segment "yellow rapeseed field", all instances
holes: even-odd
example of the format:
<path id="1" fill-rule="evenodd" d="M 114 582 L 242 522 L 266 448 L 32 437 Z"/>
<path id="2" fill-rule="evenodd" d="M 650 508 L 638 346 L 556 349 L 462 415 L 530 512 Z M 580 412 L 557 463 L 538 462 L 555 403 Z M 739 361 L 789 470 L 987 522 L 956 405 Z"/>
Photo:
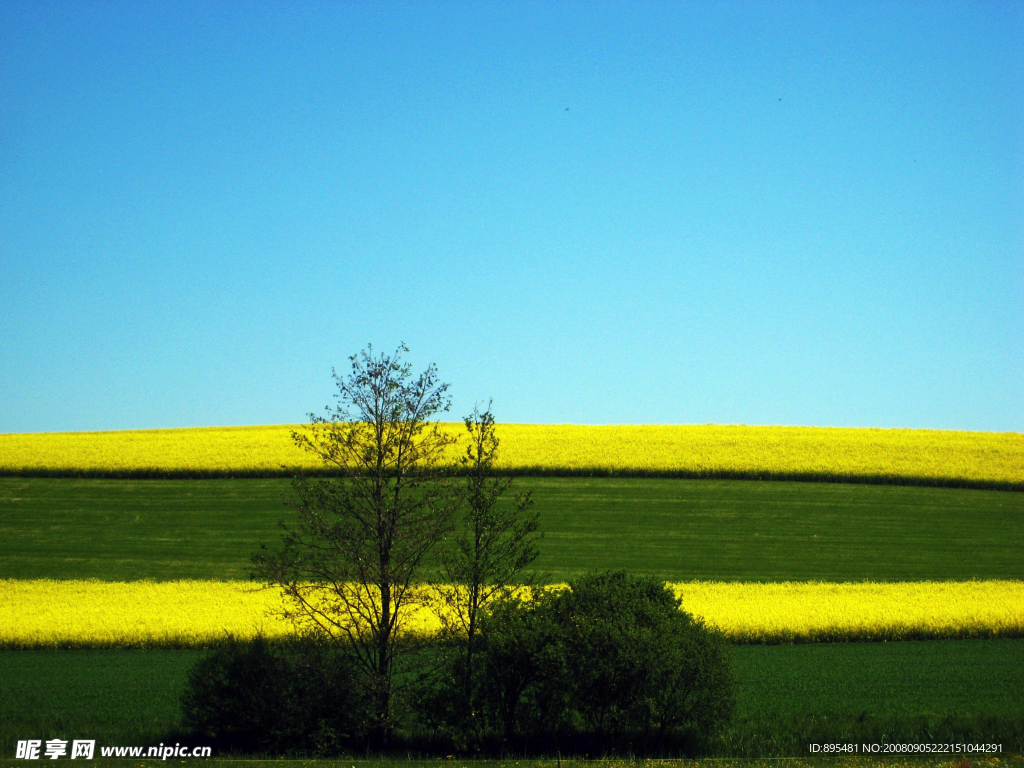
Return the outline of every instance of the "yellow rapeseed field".
<path id="1" fill-rule="evenodd" d="M 830 583 L 814 582 L 746 583 L 696 582 L 671 584 L 685 609 L 724 631 L 734 642 L 793 642 L 845 640 L 888 640 L 941 638 L 1024 637 L 1024 581 L 922 582 L 892 583 Z"/>
<path id="2" fill-rule="evenodd" d="M 497 465 L 507 471 L 541 474 L 613 474 L 828 479 L 871 479 L 882 482 L 906 480 L 1024 488 L 1024 438 L 1023 434 L 926 430 L 734 426 L 598 426 L 502 424 L 498 432 L 502 442 Z M 223 473 L 241 475 L 286 474 L 299 467 L 316 468 L 320 463 L 294 446 L 289 433 L 299 425 L 64 433 L 0 434 L 0 472 L 109 473 L 167 475 Z M 463 426 L 449 423 L 445 428 L 461 435 Z"/>
<path id="3" fill-rule="evenodd" d="M 727 583 L 697 582 L 672 584 L 685 609 L 699 616 L 737 642 L 771 642 L 1024 636 L 1024 581 L 973 581 L 965 582 L 865 583 Z M 203 646 L 229 636 L 250 637 L 260 631 L 271 638 L 291 633 L 291 625 L 271 614 L 281 605 L 278 593 L 269 590 L 255 591 L 249 583 L 216 581 L 126 582 L 31 580 L 0 580 L 0 647 L 57 647 L 83 645 L 107 647 Z M 410 620 L 408 631 L 435 632 L 439 623 L 425 608 Z"/>

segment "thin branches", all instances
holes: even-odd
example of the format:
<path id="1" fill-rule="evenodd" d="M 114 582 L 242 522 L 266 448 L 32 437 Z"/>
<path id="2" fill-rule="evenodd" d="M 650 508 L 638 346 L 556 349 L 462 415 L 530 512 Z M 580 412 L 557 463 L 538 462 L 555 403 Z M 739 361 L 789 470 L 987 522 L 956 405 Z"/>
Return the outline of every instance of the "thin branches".
<path id="1" fill-rule="evenodd" d="M 300 474 L 292 483 L 293 495 L 285 501 L 299 513 L 295 526 L 284 525 L 283 547 L 273 553 L 265 548 L 253 558 L 254 576 L 281 590 L 287 601 L 286 615 L 301 629 L 325 637 L 345 648 L 367 676 L 375 706 L 378 736 L 385 741 L 391 726 L 391 701 L 399 646 L 396 640 L 407 612 L 418 600 L 416 585 L 425 556 L 452 530 L 457 494 L 443 461 L 446 450 L 457 438 L 442 431 L 430 418 L 449 409 L 448 385 L 439 382 L 434 364 L 416 377 L 401 357 L 408 349 L 401 344 L 394 354 L 373 356 L 372 346 L 350 358 L 351 373 L 344 377 L 334 371 L 336 405 L 323 416 L 311 414 L 308 430 L 291 435 L 296 445 L 336 471 L 337 476 L 313 480 Z"/>

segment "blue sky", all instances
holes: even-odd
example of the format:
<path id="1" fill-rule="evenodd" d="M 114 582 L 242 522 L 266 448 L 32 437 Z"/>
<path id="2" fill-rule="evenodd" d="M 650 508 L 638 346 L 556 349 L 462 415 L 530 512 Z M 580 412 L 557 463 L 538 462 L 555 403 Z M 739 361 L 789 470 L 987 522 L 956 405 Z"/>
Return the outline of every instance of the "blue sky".
<path id="1" fill-rule="evenodd" d="M 296 422 L 332 400 L 331 370 L 369 342 L 388 350 L 404 340 L 417 369 L 432 361 L 452 387 L 454 418 L 492 396 L 498 421 L 549 423 L 732 423 L 1024 431 L 1024 4 L 1004 2 L 494 3 L 0 2 L 0 433 Z"/>

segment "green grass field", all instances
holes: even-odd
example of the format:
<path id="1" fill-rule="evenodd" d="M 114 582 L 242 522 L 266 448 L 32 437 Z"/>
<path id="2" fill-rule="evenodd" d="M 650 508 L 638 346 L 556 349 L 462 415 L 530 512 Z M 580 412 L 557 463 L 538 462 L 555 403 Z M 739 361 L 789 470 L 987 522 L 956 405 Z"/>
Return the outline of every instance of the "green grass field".
<path id="1" fill-rule="evenodd" d="M 1024 493 L 922 487 L 739 481 L 647 479 L 521 478 L 519 488 L 533 488 L 545 535 L 536 567 L 558 581 L 590 569 L 622 568 L 668 580 L 780 581 L 785 580 L 861 581 L 1024 579 Z M 276 522 L 292 513 L 280 500 L 290 487 L 285 480 L 139 480 L 0 478 L 0 578 L 96 578 L 110 580 L 247 577 L 248 559 L 261 540 L 275 545 L 281 535 Z"/>
<path id="2" fill-rule="evenodd" d="M 217 761 L 218 768 L 279 768 L 283 765 L 305 768 L 592 768 L 677 768 L 778 768 L 779 762 L 776 758 L 756 759 L 737 758 L 733 759 L 712 758 L 692 760 L 572 759 L 520 759 L 513 757 L 502 760 L 479 760 L 452 757 L 430 759 L 380 759 L 376 758 L 302 759 L 284 761 L 269 759 L 226 759 Z M 984 757 L 976 763 L 958 756 L 943 756 L 916 758 L 865 758 L 857 756 L 846 758 L 824 757 L 787 759 L 785 765 L 789 768 L 874 768 L 884 766 L 903 768 L 971 768 L 982 765 L 992 768 L 1024 768 L 1024 756 Z M 129 762 L 122 758 L 99 758 L 88 764 L 97 768 L 121 768 Z M 131 768 L 161 768 L 168 763 L 155 759 L 130 760 Z M 209 759 L 174 760 L 174 765 L 209 766 Z M 21 768 L 25 764 L 22 760 L 0 760 L 0 768 Z"/>
<path id="3" fill-rule="evenodd" d="M 733 649 L 741 686 L 738 717 L 724 741 L 748 754 L 806 755 L 805 741 L 844 738 L 876 739 L 884 735 L 921 739 L 920 728 L 930 729 L 935 738 L 952 737 L 966 724 L 973 728 L 972 738 L 983 736 L 1021 747 L 1024 704 L 1019 694 L 1024 688 L 1024 640 L 993 640 L 787 646 L 740 646 Z M 177 704 L 188 669 L 201 651 L 0 651 L 0 755 L 13 755 L 15 740 L 30 738 L 93 738 L 105 745 L 149 745 L 168 740 L 179 725 Z"/>
<path id="4" fill-rule="evenodd" d="M 157 652 L 61 651 L 0 651 L 0 755 L 13 757 L 17 739 L 58 737 L 63 734 L 76 738 L 105 739 L 111 744 L 158 744 L 177 726 L 179 717 L 178 700 L 182 692 L 188 670 L 201 653 L 196 651 L 164 650 Z"/>

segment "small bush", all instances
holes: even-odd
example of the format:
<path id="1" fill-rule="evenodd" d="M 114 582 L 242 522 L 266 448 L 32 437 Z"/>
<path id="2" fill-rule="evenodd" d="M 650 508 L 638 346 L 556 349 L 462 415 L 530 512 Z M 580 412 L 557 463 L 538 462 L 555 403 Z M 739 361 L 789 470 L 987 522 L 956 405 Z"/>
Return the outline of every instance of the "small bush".
<path id="1" fill-rule="evenodd" d="M 354 677 L 348 662 L 337 650 L 307 641 L 269 643 L 264 637 L 248 641 L 231 640 L 212 650 L 190 671 L 182 701 L 184 727 L 219 750 L 249 754 L 335 754 L 351 745 L 359 735 L 361 707 Z"/>

